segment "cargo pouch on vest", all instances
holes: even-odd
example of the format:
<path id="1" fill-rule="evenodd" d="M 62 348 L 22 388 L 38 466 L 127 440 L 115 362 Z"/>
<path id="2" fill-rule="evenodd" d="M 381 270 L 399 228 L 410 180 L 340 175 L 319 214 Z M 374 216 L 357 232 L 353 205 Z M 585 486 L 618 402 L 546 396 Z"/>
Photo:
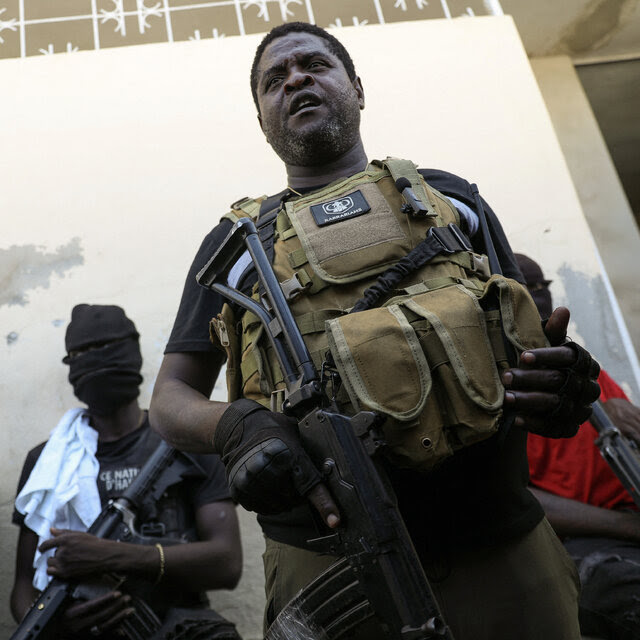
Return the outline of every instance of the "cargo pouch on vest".
<path id="1" fill-rule="evenodd" d="M 489 337 L 484 313 L 476 296 L 460 284 L 409 297 L 387 307 L 375 308 L 328 321 L 326 327 L 331 353 L 355 408 L 377 411 L 389 416 L 383 427 L 390 459 L 399 467 L 428 472 L 459 449 L 483 440 L 497 432 L 501 421 L 504 389 L 500 380 L 492 341 Z M 500 276 L 494 276 L 488 284 L 485 296 L 496 296 L 506 325 L 505 331 L 518 352 L 539 344 L 542 333 L 538 314 L 530 315 L 528 293 L 521 286 Z"/>
<path id="2" fill-rule="evenodd" d="M 495 301 L 495 306 L 499 307 L 503 331 L 509 341 L 518 353 L 528 349 L 548 347 L 549 343 L 542 328 L 538 311 L 527 289 L 516 281 L 499 275 L 494 275 L 487 282 L 480 302 L 486 309 L 491 300 Z M 500 358 L 500 348 L 497 344 L 494 350 L 497 360 L 503 360 L 504 356 Z"/>

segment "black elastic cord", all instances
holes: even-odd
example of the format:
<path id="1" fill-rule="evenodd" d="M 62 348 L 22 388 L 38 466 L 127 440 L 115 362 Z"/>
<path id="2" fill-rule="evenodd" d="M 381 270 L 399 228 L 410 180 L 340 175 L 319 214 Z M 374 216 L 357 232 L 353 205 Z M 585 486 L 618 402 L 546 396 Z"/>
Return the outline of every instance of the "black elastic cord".
<path id="1" fill-rule="evenodd" d="M 448 227 L 432 227 L 424 240 L 405 256 L 383 273 L 372 286 L 365 290 L 364 294 L 354 305 L 350 313 L 359 312 L 372 308 L 385 295 L 395 288 L 398 283 L 408 275 L 414 272 L 433 258 L 442 253 L 448 254 L 468 250 L 451 231 Z M 457 233 L 462 234 L 460 230 L 456 228 Z"/>

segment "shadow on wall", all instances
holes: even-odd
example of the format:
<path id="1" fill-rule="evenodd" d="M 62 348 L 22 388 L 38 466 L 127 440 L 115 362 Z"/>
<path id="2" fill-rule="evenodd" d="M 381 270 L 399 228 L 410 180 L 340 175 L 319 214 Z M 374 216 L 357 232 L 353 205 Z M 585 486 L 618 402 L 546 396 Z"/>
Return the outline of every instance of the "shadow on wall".
<path id="1" fill-rule="evenodd" d="M 624 347 L 614 313 L 609 303 L 609 296 L 602 275 L 591 277 L 572 268 L 566 261 L 557 271 L 562 280 L 565 291 L 565 299 L 554 300 L 554 307 L 564 303 L 570 310 L 572 322 L 577 330 L 579 336 L 573 336 L 576 340 L 585 335 L 589 335 L 589 344 L 585 345 L 601 364 L 615 379 L 620 381 L 626 393 L 637 400 L 640 396 L 640 390 L 635 382 L 635 378 Z"/>

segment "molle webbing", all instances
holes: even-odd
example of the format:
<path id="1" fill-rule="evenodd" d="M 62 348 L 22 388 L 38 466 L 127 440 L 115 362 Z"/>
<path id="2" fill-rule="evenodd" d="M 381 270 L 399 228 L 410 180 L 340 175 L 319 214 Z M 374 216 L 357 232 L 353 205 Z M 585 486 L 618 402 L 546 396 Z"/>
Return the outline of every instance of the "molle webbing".
<path id="1" fill-rule="evenodd" d="M 461 216 L 449 200 L 425 182 L 413 163 L 390 158 L 370 164 L 365 171 L 296 199 L 277 198 L 241 205 L 245 215 L 259 216 L 260 238 L 273 257 L 273 267 L 315 364 L 320 369 L 329 347 L 342 381 L 343 411 L 378 410 L 388 416 L 383 427 L 389 458 L 400 467 L 427 472 L 458 449 L 491 437 L 501 425 L 503 389 L 498 372 L 507 366 L 501 328 L 518 351 L 546 344 L 533 303 L 521 286 L 500 276 L 490 278 L 487 257 L 476 254 L 459 228 Z M 234 332 L 238 339 L 234 387 L 240 395 L 271 407 L 281 405 L 284 384 L 276 358 L 256 318 L 244 312 L 240 332 L 237 320 L 229 319 L 225 330 Z M 395 185 L 400 178 L 408 180 L 417 198 L 436 215 L 414 218 L 403 212 L 404 196 Z M 261 293 L 254 284 L 251 294 L 258 301 Z"/>
<path id="2" fill-rule="evenodd" d="M 430 228 L 426 238 L 408 254 L 387 270 L 379 277 L 375 284 L 367 289 L 361 299 L 356 302 L 351 312 L 363 311 L 372 307 L 383 297 L 396 287 L 400 281 L 426 264 L 435 257 L 441 254 L 448 254 L 466 251 L 472 251 L 470 244 L 456 225 L 451 224 L 447 227 Z"/>

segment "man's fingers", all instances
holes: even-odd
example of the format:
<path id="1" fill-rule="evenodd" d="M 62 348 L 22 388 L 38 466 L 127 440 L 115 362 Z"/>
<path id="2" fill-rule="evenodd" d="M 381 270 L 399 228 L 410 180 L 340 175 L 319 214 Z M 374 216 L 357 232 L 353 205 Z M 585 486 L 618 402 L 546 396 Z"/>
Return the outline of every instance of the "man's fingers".
<path id="1" fill-rule="evenodd" d="M 321 516 L 324 522 L 331 528 L 336 528 L 340 523 L 340 516 L 339 511 L 329 491 L 325 485 L 321 483 L 316 485 L 308 494 L 307 497 Z"/>
<path id="2" fill-rule="evenodd" d="M 50 530 L 52 537 L 44 541 L 38 548 L 41 553 L 53 548 L 60 546 L 67 538 L 59 538 L 66 534 L 71 534 L 78 533 L 68 529 L 62 529 L 51 527 Z"/>
<path id="3" fill-rule="evenodd" d="M 38 550 L 43 553 L 53 548 L 56 548 L 59 544 L 56 538 L 51 538 L 44 541 L 39 545 Z"/>
<path id="4" fill-rule="evenodd" d="M 628 401 L 622 398 L 612 398 L 607 401 L 602 403 L 603 408 L 614 424 L 627 437 L 633 440 L 640 445 L 640 409 Z"/>
<path id="5" fill-rule="evenodd" d="M 558 307 L 553 312 L 547 321 L 544 331 L 547 338 L 552 346 L 554 346 L 562 344 L 566 338 L 567 329 L 570 316 L 569 310 L 565 307 Z"/>
<path id="6" fill-rule="evenodd" d="M 570 367 L 576 363 L 576 354 L 574 350 L 567 346 L 557 346 L 553 347 L 545 347 L 526 351 L 521 354 L 520 359 L 519 367 L 523 369 L 533 369 L 542 367 L 551 368 L 566 368 Z"/>
<path id="7" fill-rule="evenodd" d="M 543 414 L 551 412 L 558 407 L 560 400 L 558 395 L 552 393 L 536 392 L 524 392 L 511 390 L 506 392 L 504 397 L 505 407 L 513 411 L 517 414 Z"/>
<path id="8" fill-rule="evenodd" d="M 124 595 L 119 591 L 109 591 L 109 592 L 93 599 L 84 601 L 77 601 L 66 609 L 65 617 L 72 618 L 88 616 L 100 611 L 107 610 L 114 612 L 120 610 L 129 603 L 131 599 L 129 595 Z"/>
<path id="9" fill-rule="evenodd" d="M 530 370 L 515 368 L 507 371 L 502 375 L 502 380 L 506 389 L 511 390 L 525 390 L 534 388 L 538 391 L 547 392 L 554 392 L 560 390 L 566 381 L 566 374 L 560 371 L 554 369 L 548 370 Z"/>
<path id="10" fill-rule="evenodd" d="M 512 391 L 518 390 L 526 392 L 534 389 L 538 392 L 544 392 L 564 394 L 569 394 L 575 403 L 591 405 L 599 396 L 600 392 L 599 385 L 594 381 L 567 371 L 561 371 L 553 369 L 545 370 L 534 370 L 510 369 L 502 375 L 503 384 L 507 390 Z"/>
<path id="11" fill-rule="evenodd" d="M 103 630 L 118 624 L 125 618 L 136 611 L 131 605 L 131 596 L 125 595 L 118 591 L 110 591 L 108 593 L 88 601 L 77 602 L 66 609 L 64 616 L 65 626 L 76 632 L 96 626 Z"/>
<path id="12" fill-rule="evenodd" d="M 135 613 L 136 609 L 133 607 L 127 607 L 127 608 L 109 615 L 107 620 L 105 615 L 97 623 L 102 631 L 114 629 L 127 618 Z"/>
<path id="13" fill-rule="evenodd" d="M 96 635 L 116 627 L 125 619 L 135 613 L 135 608 L 131 604 L 131 597 L 118 592 L 109 592 L 109 593 L 86 602 L 77 603 L 66 609 L 64 616 L 65 626 L 75 633 L 92 628 L 96 628 Z"/>

